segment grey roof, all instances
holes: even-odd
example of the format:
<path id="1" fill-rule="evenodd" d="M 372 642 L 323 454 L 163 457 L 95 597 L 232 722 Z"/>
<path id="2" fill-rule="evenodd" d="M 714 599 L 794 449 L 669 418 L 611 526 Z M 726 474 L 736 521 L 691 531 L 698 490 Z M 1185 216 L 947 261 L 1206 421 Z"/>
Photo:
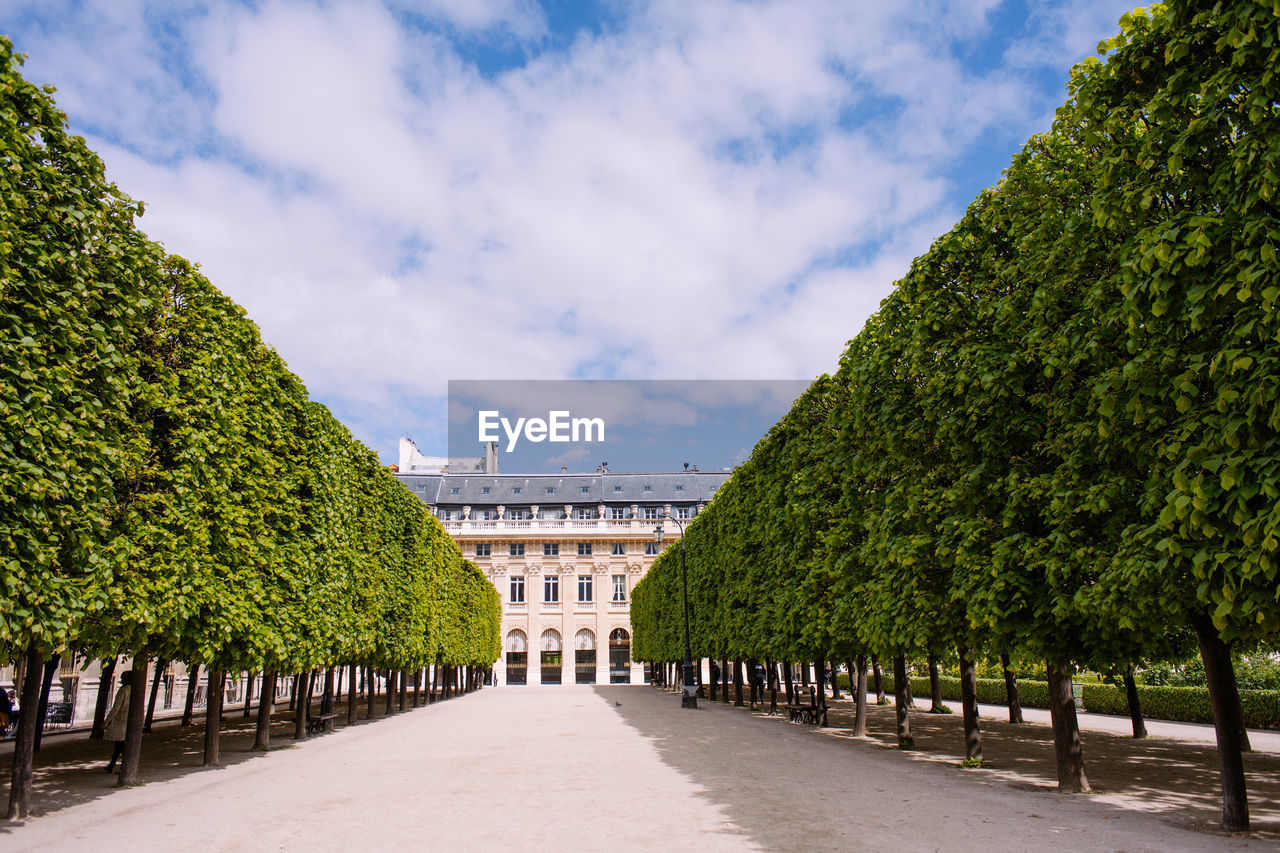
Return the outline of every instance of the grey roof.
<path id="1" fill-rule="evenodd" d="M 525 505 L 687 503 L 706 502 L 729 476 L 729 472 L 672 472 L 642 474 L 610 473 L 542 475 L 441 474 L 398 474 L 399 479 L 425 502 L 434 505 Z"/>

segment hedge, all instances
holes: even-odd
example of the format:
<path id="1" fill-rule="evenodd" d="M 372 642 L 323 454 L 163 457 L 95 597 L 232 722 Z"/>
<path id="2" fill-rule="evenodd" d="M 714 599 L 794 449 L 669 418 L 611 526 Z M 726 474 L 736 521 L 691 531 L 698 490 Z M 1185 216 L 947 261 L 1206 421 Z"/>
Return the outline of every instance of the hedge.
<path id="1" fill-rule="evenodd" d="M 1139 686 L 1137 688 L 1144 717 L 1149 719 L 1212 724 L 1212 711 L 1207 688 L 1197 687 Z M 1239 690 L 1246 727 L 1280 730 L 1280 691 L 1264 690 Z M 1129 712 L 1124 690 L 1116 685 L 1088 682 L 1075 682 L 1083 686 L 1084 709 L 1093 713 L 1127 716 Z M 1048 708 L 1047 682 L 1018 679 L 1020 700 L 1024 707 Z M 1005 705 L 1006 699 L 1004 679 L 977 679 L 978 702 L 988 704 Z M 943 697 L 948 700 L 961 701 L 959 678 L 942 676 L 940 680 Z M 931 693 L 928 677 L 912 677 L 911 686 L 914 697 L 929 697 Z M 892 694 L 894 687 L 893 675 L 885 673 L 883 683 L 886 694 Z M 841 675 L 842 688 L 848 689 L 848 677 Z"/>

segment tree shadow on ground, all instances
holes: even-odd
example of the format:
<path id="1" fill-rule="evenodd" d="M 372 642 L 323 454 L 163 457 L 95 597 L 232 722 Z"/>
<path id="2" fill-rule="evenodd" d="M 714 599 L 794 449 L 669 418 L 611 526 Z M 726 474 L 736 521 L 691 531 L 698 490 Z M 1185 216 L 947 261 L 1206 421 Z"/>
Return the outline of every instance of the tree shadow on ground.
<path id="1" fill-rule="evenodd" d="M 653 743 L 666 763 L 687 775 L 759 842 L 770 849 L 876 846 L 861 830 L 920 819 L 968 822 L 971 842 L 989 830 L 984 816 L 966 813 L 962 800 L 973 794 L 972 803 L 1000 802 L 996 815 L 1024 811 L 1019 819 L 1078 813 L 1080 822 L 1150 828 L 1137 813 L 1149 813 L 1175 832 L 1175 842 L 1189 850 L 1214 841 L 1229 844 L 1247 841 L 1222 837 L 1216 751 L 1209 745 L 1164 739 L 1139 740 L 1094 732 L 1084 733 L 1088 775 L 1098 794 L 1084 797 L 1057 794 L 1051 729 L 1043 724 L 1013 724 L 982 718 L 986 767 L 979 769 L 960 769 L 964 746 L 960 716 L 912 712 L 915 751 L 898 751 L 893 707 L 870 706 L 867 739 L 852 738 L 852 701 L 831 701 L 830 727 L 820 731 L 757 711 L 700 701 L 707 713 L 680 711 L 678 696 L 648 689 L 675 710 L 657 717 L 645 708 L 631 688 L 595 688 L 625 721 Z M 1255 839 L 1280 840 L 1280 755 L 1256 753 L 1246 757 Z M 832 760 L 818 768 L 799 738 L 831 738 Z M 734 713 L 737 722 L 764 729 L 746 745 L 740 725 L 727 726 L 723 713 Z M 854 812 L 853 798 L 868 794 L 876 815 Z M 766 773 L 743 774 L 743 763 L 757 763 Z M 1005 849 L 1011 838 L 994 836 L 995 849 Z M 794 835 L 797 821 L 807 827 L 802 841 Z M 906 814 L 896 819 L 888 810 L 901 808 Z"/>
<path id="2" fill-rule="evenodd" d="M 1087 731 L 1082 733 L 1087 775 L 1098 799 L 1131 809 L 1153 813 L 1198 827 L 1217 827 L 1222 812 L 1217 750 L 1212 744 L 1166 738 L 1137 739 L 1107 732 Z M 980 718 L 984 756 L 983 773 L 1023 787 L 1056 789 L 1056 767 L 1051 727 L 1034 723 L 1012 724 L 1005 719 Z M 1256 752 L 1244 755 L 1253 829 L 1260 837 L 1280 838 L 1280 754 Z M 930 714 L 921 707 L 910 714 L 917 758 L 956 764 L 964 757 L 964 735 L 959 715 Z M 897 750 L 896 721 L 893 706 L 870 706 L 868 737 L 880 746 Z M 854 716 L 852 700 L 830 701 L 830 736 L 850 737 Z"/>
<path id="3" fill-rule="evenodd" d="M 197 715 L 194 726 L 183 727 L 175 720 L 157 721 L 149 734 L 144 735 L 138 777 L 146 784 L 162 783 L 195 772 L 213 771 L 264 757 L 275 751 L 303 745 L 305 741 L 294 741 L 294 712 L 285 710 L 273 714 L 269 752 L 251 751 L 256 731 L 256 708 L 251 717 L 244 717 L 238 709 L 227 709 L 222 723 L 219 767 L 202 767 L 204 730 L 202 717 Z M 52 736 L 46 734 L 40 751 L 36 753 L 34 778 L 29 802 L 31 817 L 40 817 L 104 797 L 117 790 L 117 774 L 103 772 L 114 744 L 100 740 L 89 740 L 83 731 Z M 8 749 L 10 756 L 3 761 L 4 775 L 0 783 L 0 805 L 7 805 L 12 774 L 11 743 Z M 23 822 L 0 819 L 0 835 L 9 833 Z M 338 728 L 345 728 L 346 701 L 336 704 Z M 380 696 L 373 722 L 385 718 L 383 701 Z M 358 725 L 367 722 L 365 702 L 361 699 Z M 413 708 L 411 695 L 406 711 Z"/>

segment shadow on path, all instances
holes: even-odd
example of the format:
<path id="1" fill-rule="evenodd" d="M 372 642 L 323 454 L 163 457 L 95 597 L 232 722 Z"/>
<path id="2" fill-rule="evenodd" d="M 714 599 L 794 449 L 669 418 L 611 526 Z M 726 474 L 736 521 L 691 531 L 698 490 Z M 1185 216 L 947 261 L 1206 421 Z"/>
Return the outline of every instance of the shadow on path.
<path id="1" fill-rule="evenodd" d="M 269 752 L 251 752 L 256 730 L 256 708 L 251 717 L 245 719 L 239 711 L 227 711 L 222 724 L 219 767 L 202 767 L 204 727 L 199 714 L 194 725 L 185 728 L 176 721 L 157 721 L 150 733 L 144 736 L 138 777 L 146 784 L 161 783 L 196 772 L 213 771 L 266 757 L 279 750 L 303 746 L 306 741 L 294 741 L 294 712 L 286 710 L 273 714 Z M 47 738 L 35 758 L 35 770 L 30 801 L 30 817 L 37 818 L 101 798 L 117 791 L 117 774 L 103 772 L 114 746 L 110 741 L 90 740 L 84 731 Z M 0 784 L 0 807 L 7 807 L 12 770 L 11 748 L 2 765 L 4 774 Z M 0 835 L 9 833 L 24 822 L 0 819 Z M 388 718 L 379 712 L 370 720 L 365 717 L 365 704 L 361 699 L 359 725 Z M 339 730 L 346 718 L 346 701 L 337 702 Z M 411 700 L 404 713 L 413 709 Z"/>
<path id="2" fill-rule="evenodd" d="M 698 711 L 681 710 L 677 695 L 647 687 L 598 687 L 596 693 L 655 746 L 664 762 L 688 776 L 750 836 L 766 848 L 991 850 L 1026 849 L 1034 838 L 1070 849 L 1189 850 L 1270 848 L 1280 836 L 1276 797 L 1280 756 L 1259 753 L 1248 757 L 1255 830 L 1251 838 L 1230 837 L 1218 829 L 1217 757 L 1212 747 L 1167 740 L 1141 741 L 1089 732 L 1084 740 L 1089 774 L 1100 796 L 1058 795 L 1050 729 L 1036 724 L 1011 725 L 983 718 L 984 746 L 991 769 L 967 770 L 958 766 L 964 747 L 960 717 L 912 713 L 916 752 L 897 751 L 893 707 L 871 707 L 868 739 L 851 738 L 852 702 L 833 702 L 830 729 L 821 730 L 702 699 Z"/>

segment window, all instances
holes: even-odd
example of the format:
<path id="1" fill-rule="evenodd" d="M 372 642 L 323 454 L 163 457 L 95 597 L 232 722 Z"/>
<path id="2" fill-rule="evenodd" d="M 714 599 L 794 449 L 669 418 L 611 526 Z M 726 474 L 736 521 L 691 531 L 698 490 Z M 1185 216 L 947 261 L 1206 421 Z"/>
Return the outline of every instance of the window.
<path id="1" fill-rule="evenodd" d="M 588 486 L 584 486 L 580 488 L 581 493 L 585 494 L 589 493 L 590 489 Z"/>
<path id="2" fill-rule="evenodd" d="M 525 603 L 525 585 L 523 576 L 512 576 L 510 579 L 510 603 Z"/>
<path id="3" fill-rule="evenodd" d="M 652 490 L 652 486 L 650 485 L 644 485 L 643 487 L 643 491 L 647 492 L 651 492 Z"/>
<path id="4" fill-rule="evenodd" d="M 684 486 L 679 484 L 678 483 L 675 487 L 675 491 L 682 491 L 684 490 Z"/>
<path id="5" fill-rule="evenodd" d="M 523 488 L 519 487 L 514 487 L 512 490 L 512 494 L 521 494 Z"/>
<path id="6" fill-rule="evenodd" d="M 676 513 L 676 517 L 682 519 L 688 519 L 690 516 L 690 507 L 686 506 L 677 507 Z"/>
<path id="7" fill-rule="evenodd" d="M 588 542 L 578 543 L 578 556 L 592 556 L 592 543 Z"/>
<path id="8" fill-rule="evenodd" d="M 593 580 L 591 575 L 579 575 L 577 579 L 578 581 L 578 601 L 582 603 L 589 603 L 593 601 Z"/>
<path id="9" fill-rule="evenodd" d="M 616 507 L 611 510 L 611 515 L 613 519 L 625 519 L 627 511 L 625 508 L 620 507 Z"/>
<path id="10" fill-rule="evenodd" d="M 450 493 L 456 495 L 460 493 L 460 488 L 458 487 L 455 487 L 451 488 Z"/>
<path id="11" fill-rule="evenodd" d="M 496 509 L 485 509 L 483 510 L 479 510 L 473 513 L 473 519 L 485 521 L 496 520 L 498 517 Z"/>
<path id="12" fill-rule="evenodd" d="M 652 520 L 660 518 L 660 508 L 656 507 L 643 507 L 643 518 L 645 519 Z"/>
<path id="13" fill-rule="evenodd" d="M 559 603 L 559 593 L 558 576 L 554 575 L 548 575 L 544 577 L 544 602 L 549 603 Z"/>
<path id="14" fill-rule="evenodd" d="M 481 493 L 486 495 L 490 493 L 490 487 L 482 487 L 481 489 Z"/>
<path id="15" fill-rule="evenodd" d="M 491 552 L 491 545 L 488 543 L 477 543 L 475 546 L 475 556 L 480 557 L 489 557 Z"/>
<path id="16" fill-rule="evenodd" d="M 559 548 L 558 543 L 544 543 L 543 550 L 543 556 L 559 556 Z"/>
<path id="17" fill-rule="evenodd" d="M 612 602 L 626 602 L 626 575 L 616 574 L 612 576 Z"/>
<path id="18" fill-rule="evenodd" d="M 647 556 L 655 556 L 659 554 L 659 546 L 654 542 L 650 541 L 645 543 L 644 554 Z"/>
<path id="19" fill-rule="evenodd" d="M 622 486 L 616 485 L 612 488 L 614 492 L 621 492 L 622 490 Z"/>
<path id="20" fill-rule="evenodd" d="M 509 546 L 509 556 L 516 557 L 523 557 L 525 554 L 525 545 L 522 543 L 511 543 Z"/>
<path id="21" fill-rule="evenodd" d="M 507 518 L 511 520 L 529 520 L 531 517 L 530 511 L 527 509 L 520 508 L 522 509 L 507 509 Z"/>
<path id="22" fill-rule="evenodd" d="M 545 494 L 550 495 L 555 493 L 555 488 L 553 487 L 547 487 L 545 490 Z"/>
<path id="23" fill-rule="evenodd" d="M 612 556 L 625 556 L 625 543 L 613 543 L 611 547 L 611 552 Z"/>
<path id="24" fill-rule="evenodd" d="M 582 507 L 573 510 L 572 518 L 576 519 L 588 520 L 597 518 L 597 512 L 595 508 L 580 508 Z"/>

